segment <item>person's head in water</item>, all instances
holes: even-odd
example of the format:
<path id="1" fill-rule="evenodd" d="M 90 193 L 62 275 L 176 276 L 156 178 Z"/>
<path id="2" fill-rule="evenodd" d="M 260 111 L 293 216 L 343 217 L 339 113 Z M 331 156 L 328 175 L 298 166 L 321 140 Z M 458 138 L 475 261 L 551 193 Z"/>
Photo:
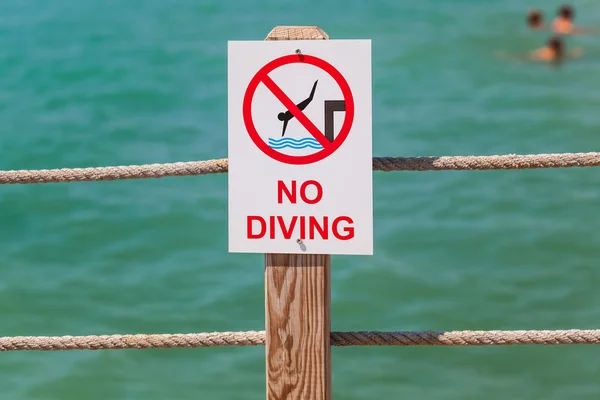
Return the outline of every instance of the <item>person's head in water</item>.
<path id="1" fill-rule="evenodd" d="M 527 22 L 527 26 L 532 29 L 538 29 L 542 27 L 543 25 L 543 15 L 541 11 L 541 10 L 537 9 L 531 9 L 528 11 L 526 20 Z"/>
<path id="2" fill-rule="evenodd" d="M 557 14 L 552 24 L 552 28 L 554 32 L 561 34 L 570 34 L 574 33 L 574 26 L 573 21 L 574 15 L 573 8 L 569 5 L 566 4 L 559 7 Z"/>
<path id="3" fill-rule="evenodd" d="M 552 29 L 555 33 L 563 35 L 577 35 L 592 34 L 596 32 L 596 29 L 592 27 L 576 26 L 574 22 L 575 16 L 574 8 L 570 5 L 564 4 L 557 9 L 557 14 L 552 23 Z"/>
<path id="4" fill-rule="evenodd" d="M 562 19 L 572 22 L 574 18 L 574 12 L 572 6 L 568 5 L 569 4 L 564 4 L 559 8 L 557 16 Z"/>
<path id="5" fill-rule="evenodd" d="M 564 47 L 562 38 L 558 36 L 553 36 L 548 40 L 547 47 L 553 51 L 554 53 L 554 58 L 556 59 L 560 59 L 563 55 L 564 51 Z"/>

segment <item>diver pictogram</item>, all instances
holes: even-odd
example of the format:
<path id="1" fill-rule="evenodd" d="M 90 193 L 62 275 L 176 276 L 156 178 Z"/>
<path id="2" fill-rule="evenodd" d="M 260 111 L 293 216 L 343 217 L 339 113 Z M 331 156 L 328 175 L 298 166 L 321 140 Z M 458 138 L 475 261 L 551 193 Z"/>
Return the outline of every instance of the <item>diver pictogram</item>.
<path id="1" fill-rule="evenodd" d="M 242 113 L 247 132 L 254 143 L 262 152 L 273 159 L 286 164 L 301 165 L 314 163 L 324 159 L 339 149 L 349 135 L 354 119 L 354 101 L 351 89 L 342 74 L 332 65 L 320 58 L 310 55 L 302 54 L 301 56 L 295 55 L 282 56 L 268 63 L 259 70 L 250 81 L 243 99 Z M 321 103 L 324 114 L 324 127 L 320 129 L 304 114 L 304 110 L 313 102 L 319 79 L 315 81 L 308 97 L 296 105 L 274 81 L 269 75 L 274 70 L 293 63 L 302 63 L 313 66 L 327 73 L 335 82 L 341 91 L 343 99 L 337 99 L 325 100 Z M 264 139 L 259 133 L 254 123 L 252 112 L 252 107 L 257 88 L 261 83 L 279 100 L 286 110 L 277 114 L 277 119 L 283 123 L 280 139 L 268 137 Z M 308 137 L 299 138 L 285 137 L 289 122 L 295 118 L 306 131 Z M 334 135 L 334 113 L 339 111 L 345 112 L 343 122 L 338 134 Z M 302 154 L 291 154 L 280 152 L 284 148 L 290 148 L 292 152 L 302 150 Z M 308 154 L 306 149 L 313 149 L 317 151 Z M 320 97 L 332 95 L 320 93 Z"/>
<path id="2" fill-rule="evenodd" d="M 277 117 L 280 121 L 284 121 L 283 122 L 282 138 L 284 136 L 286 128 L 288 123 L 294 116 L 291 111 L 287 110 L 287 111 L 279 113 Z M 301 102 L 296 105 L 297 108 L 302 111 L 312 102 L 317 84 L 319 80 L 315 81 L 315 82 L 308 98 Z"/>

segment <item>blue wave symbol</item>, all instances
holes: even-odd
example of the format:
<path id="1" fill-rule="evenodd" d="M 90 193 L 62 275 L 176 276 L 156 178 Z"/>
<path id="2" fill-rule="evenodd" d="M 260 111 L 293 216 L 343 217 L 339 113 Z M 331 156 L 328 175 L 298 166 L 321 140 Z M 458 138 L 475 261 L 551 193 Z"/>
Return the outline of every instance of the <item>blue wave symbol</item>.
<path id="1" fill-rule="evenodd" d="M 298 139 L 287 137 L 283 137 L 279 139 L 268 138 L 268 144 L 270 148 L 277 149 L 282 149 L 288 147 L 294 149 L 302 149 L 306 148 L 319 149 L 323 149 L 320 143 L 314 138 L 306 138 Z"/>

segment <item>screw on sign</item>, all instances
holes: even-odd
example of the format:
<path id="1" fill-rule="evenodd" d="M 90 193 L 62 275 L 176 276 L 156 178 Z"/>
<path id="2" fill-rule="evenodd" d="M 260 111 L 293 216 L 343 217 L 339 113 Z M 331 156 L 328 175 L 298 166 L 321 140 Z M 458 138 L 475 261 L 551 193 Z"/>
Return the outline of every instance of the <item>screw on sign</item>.
<path id="1" fill-rule="evenodd" d="M 342 74 L 332 65 L 320 58 L 304 54 L 282 56 L 268 63 L 257 72 L 251 80 L 245 93 L 243 103 L 243 119 L 248 133 L 257 147 L 268 156 L 282 163 L 297 165 L 311 164 L 323 160 L 340 148 L 350 132 L 354 117 L 354 102 L 351 89 Z M 318 84 L 318 80 L 313 83 L 312 89 L 308 97 L 296 105 L 268 75 L 279 67 L 296 63 L 305 63 L 321 69 L 331 76 L 340 88 L 343 96 L 343 100 L 325 100 L 323 105 L 324 117 L 324 133 L 304 114 L 303 110 L 311 104 Z M 282 131 L 282 138 L 284 137 L 288 123 L 294 118 L 305 128 L 312 137 L 312 143 L 306 145 L 312 148 L 321 150 L 311 154 L 301 155 L 290 155 L 278 151 L 278 141 L 269 140 L 271 146 L 261 138 L 254 124 L 252 113 L 252 102 L 257 89 L 260 83 L 264 84 L 267 88 L 283 105 L 288 110 L 278 114 L 277 118 L 283 122 Z M 334 139 L 334 113 L 338 111 L 345 111 L 345 117 L 339 134 Z M 293 139 L 280 139 L 289 143 L 293 143 Z"/>

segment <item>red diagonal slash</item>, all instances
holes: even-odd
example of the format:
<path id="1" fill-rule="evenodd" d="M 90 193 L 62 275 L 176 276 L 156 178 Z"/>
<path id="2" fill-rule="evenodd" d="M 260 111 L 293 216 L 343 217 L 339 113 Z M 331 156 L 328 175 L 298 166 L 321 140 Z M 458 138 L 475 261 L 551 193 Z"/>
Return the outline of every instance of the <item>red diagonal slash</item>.
<path id="1" fill-rule="evenodd" d="M 260 79 L 262 82 L 275 96 L 294 116 L 321 145 L 326 149 L 333 144 L 325 137 L 325 136 L 292 101 L 277 85 L 267 74 L 261 74 Z"/>

